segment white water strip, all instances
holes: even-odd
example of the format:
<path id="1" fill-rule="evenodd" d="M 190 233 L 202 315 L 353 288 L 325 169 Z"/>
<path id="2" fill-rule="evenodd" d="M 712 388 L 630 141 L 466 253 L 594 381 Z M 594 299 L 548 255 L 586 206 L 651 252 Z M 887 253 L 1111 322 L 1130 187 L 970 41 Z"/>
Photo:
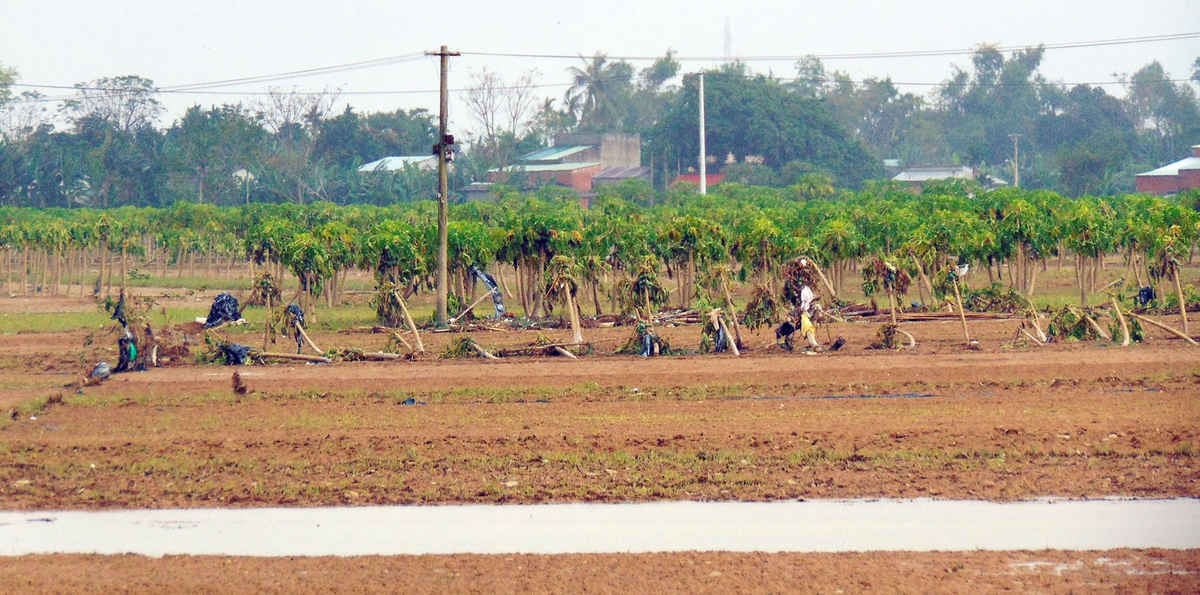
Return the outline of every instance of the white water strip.
<path id="1" fill-rule="evenodd" d="M 1003 503 L 937 500 L 837 500 L 764 502 L 667 502 L 623 504 L 483 505 L 323 508 L 177 509 L 110 511 L 0 512 L 0 556 L 45 553 L 78 553 L 164 555 L 325 556 L 479 553 L 626 553 L 688 551 L 836 552 L 857 551 L 926 551 L 1149 548 L 1200 549 L 1200 498 L 1149 500 L 1038 500 Z"/>

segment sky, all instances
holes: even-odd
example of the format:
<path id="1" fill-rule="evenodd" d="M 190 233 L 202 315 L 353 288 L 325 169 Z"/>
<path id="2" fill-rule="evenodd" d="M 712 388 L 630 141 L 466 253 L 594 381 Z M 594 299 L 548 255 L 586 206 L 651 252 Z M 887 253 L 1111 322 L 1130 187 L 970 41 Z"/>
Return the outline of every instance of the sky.
<path id="1" fill-rule="evenodd" d="M 599 51 L 613 57 L 658 57 L 674 49 L 685 73 L 716 65 L 727 55 L 744 59 L 751 70 L 787 78 L 795 75 L 794 59 L 807 54 L 823 55 L 826 69 L 847 72 L 854 78 L 891 77 L 903 91 L 926 95 L 958 67 L 970 71 L 970 54 L 862 59 L 861 54 L 941 50 L 969 50 L 987 42 L 1005 48 L 1200 33 L 1200 5 L 1194 0 L 1013 0 L 982 2 L 970 0 L 856 0 L 662 1 L 644 0 L 568 1 L 348 2 L 214 0 L 187 2 L 132 0 L 5 0 L 0 3 L 0 65 L 18 71 L 15 92 L 36 90 L 51 98 L 69 95 L 72 84 L 131 74 L 151 79 L 160 89 L 348 65 L 317 76 L 293 76 L 265 82 L 159 95 L 167 110 L 160 125 L 167 126 L 192 105 L 257 104 L 269 89 L 285 91 L 339 91 L 338 112 L 348 103 L 361 113 L 420 108 L 438 112 L 438 58 L 424 54 L 445 45 L 464 54 L 450 59 L 450 131 L 476 128 L 460 99 L 475 73 L 487 68 L 509 81 L 535 69 L 539 94 L 561 100 L 571 80 L 566 70 Z M 1066 83 L 1111 83 L 1156 59 L 1173 79 L 1187 79 L 1200 52 L 1200 35 L 1178 40 L 1046 50 L 1041 71 L 1048 80 Z M 1105 86 L 1110 94 L 1123 95 L 1121 85 Z M 500 57 L 496 53 L 562 57 Z M 630 60 L 640 69 L 651 62 Z"/>

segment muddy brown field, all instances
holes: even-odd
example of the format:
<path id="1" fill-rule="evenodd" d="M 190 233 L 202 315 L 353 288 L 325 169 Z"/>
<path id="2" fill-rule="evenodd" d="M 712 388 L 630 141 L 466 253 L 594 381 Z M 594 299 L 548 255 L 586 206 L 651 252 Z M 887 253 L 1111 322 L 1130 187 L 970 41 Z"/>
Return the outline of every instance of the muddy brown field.
<path id="1" fill-rule="evenodd" d="M 193 354 L 176 356 L 159 369 L 116 375 L 102 384 L 75 389 L 82 372 L 101 359 L 115 360 L 115 336 L 96 332 L 34 333 L 0 336 L 0 408 L 9 413 L 0 429 L 0 504 L 8 510 L 398 504 L 584 502 L 893 497 L 989 499 L 1200 496 L 1200 349 L 1149 328 L 1147 342 L 1126 348 L 1093 342 L 1034 346 L 1014 341 L 1018 320 L 984 319 L 969 322 L 979 349 L 965 349 L 957 320 L 904 323 L 919 344 L 904 351 L 869 350 L 878 322 L 826 324 L 821 338 L 846 337 L 844 349 L 812 355 L 779 350 L 768 330 L 748 337 L 743 356 L 693 354 L 656 358 L 612 354 L 633 332 L 627 327 L 586 329 L 585 338 L 595 350 L 577 360 L 539 355 L 488 360 L 438 358 L 457 333 L 425 333 L 426 357 L 392 362 L 284 363 L 234 368 L 194 363 Z M 716 553 L 580 556 L 441 556 L 291 559 L 172 557 L 27 556 L 0 564 L 0 588 L 6 592 L 147 590 L 254 591 L 400 590 L 422 592 L 672 591 L 677 592 L 885 591 L 946 592 L 969 590 L 1194 592 L 1200 588 L 1200 551 L 1123 550 L 1114 552 L 977 552 L 846 554 L 746 554 Z M 492 351 L 529 345 L 539 337 L 565 341 L 566 330 L 476 331 L 470 336 Z M 312 338 L 324 348 L 382 349 L 387 337 L 362 329 L 339 333 L 315 331 Z M 64 298 L 0 299 L 0 311 L 93 309 L 91 301 Z M 673 346 L 694 350 L 700 339 L 698 325 L 660 328 Z M 260 328 L 224 331 L 234 342 L 261 343 Z M 191 349 L 205 349 L 197 334 Z"/>

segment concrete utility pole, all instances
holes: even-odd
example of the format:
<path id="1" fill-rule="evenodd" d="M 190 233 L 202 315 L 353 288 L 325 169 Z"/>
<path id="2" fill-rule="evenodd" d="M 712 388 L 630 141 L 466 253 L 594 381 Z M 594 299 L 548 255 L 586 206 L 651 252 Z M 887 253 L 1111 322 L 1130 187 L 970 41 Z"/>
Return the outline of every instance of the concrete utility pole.
<path id="1" fill-rule="evenodd" d="M 1019 165 L 1019 139 L 1021 135 L 1013 133 L 1015 134 L 1008 134 L 1013 143 L 1013 165 L 1014 187 L 1020 188 Z"/>
<path id="2" fill-rule="evenodd" d="M 427 52 L 426 55 L 435 55 L 440 57 L 440 100 L 438 140 L 433 149 L 438 158 L 438 174 L 439 184 L 437 196 L 438 208 L 438 243 L 435 282 L 436 286 L 436 311 L 435 322 L 438 329 L 447 327 L 448 281 L 448 162 L 452 155 L 453 136 L 447 134 L 448 106 L 448 73 L 449 57 L 462 55 L 458 52 L 450 52 L 444 44 L 438 52 Z"/>
<path id="3" fill-rule="evenodd" d="M 698 99 L 699 97 L 699 194 L 705 195 L 707 188 L 706 161 L 706 145 L 704 83 L 704 75 L 702 71 L 699 75 Z"/>

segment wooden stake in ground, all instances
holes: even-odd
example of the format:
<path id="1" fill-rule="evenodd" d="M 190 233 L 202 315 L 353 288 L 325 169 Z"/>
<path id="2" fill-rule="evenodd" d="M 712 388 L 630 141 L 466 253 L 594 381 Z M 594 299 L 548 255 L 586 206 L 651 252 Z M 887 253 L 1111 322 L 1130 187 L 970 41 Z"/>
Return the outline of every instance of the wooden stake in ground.
<path id="1" fill-rule="evenodd" d="M 393 290 L 393 295 L 400 307 L 406 323 L 414 336 L 414 341 L 417 347 L 416 351 L 423 354 L 425 350 L 417 328 L 403 299 L 397 290 Z"/>
<path id="2" fill-rule="evenodd" d="M 961 322 L 964 335 L 964 339 L 967 344 L 971 344 L 971 340 L 966 320 L 965 310 L 962 299 L 957 278 L 955 278 L 952 283 L 955 294 L 955 299 Z"/>
<path id="3" fill-rule="evenodd" d="M 1126 347 L 1130 345 L 1131 341 L 1128 325 L 1126 319 L 1121 311 L 1119 303 L 1115 296 L 1110 295 L 1111 304 L 1114 312 L 1118 320 L 1122 335 L 1122 341 L 1121 346 Z"/>
<path id="4" fill-rule="evenodd" d="M 449 319 L 449 324 L 455 324 L 460 319 L 466 316 L 468 312 L 470 312 L 478 305 L 487 299 L 491 298 L 492 296 L 491 292 L 487 292 L 466 308 L 456 316 Z"/>
<path id="5" fill-rule="evenodd" d="M 735 345 L 741 343 L 740 330 L 736 312 L 731 293 L 726 282 L 723 278 L 721 281 L 721 286 L 726 302 L 726 306 L 731 314 L 731 320 L 734 332 L 734 339 Z"/>

